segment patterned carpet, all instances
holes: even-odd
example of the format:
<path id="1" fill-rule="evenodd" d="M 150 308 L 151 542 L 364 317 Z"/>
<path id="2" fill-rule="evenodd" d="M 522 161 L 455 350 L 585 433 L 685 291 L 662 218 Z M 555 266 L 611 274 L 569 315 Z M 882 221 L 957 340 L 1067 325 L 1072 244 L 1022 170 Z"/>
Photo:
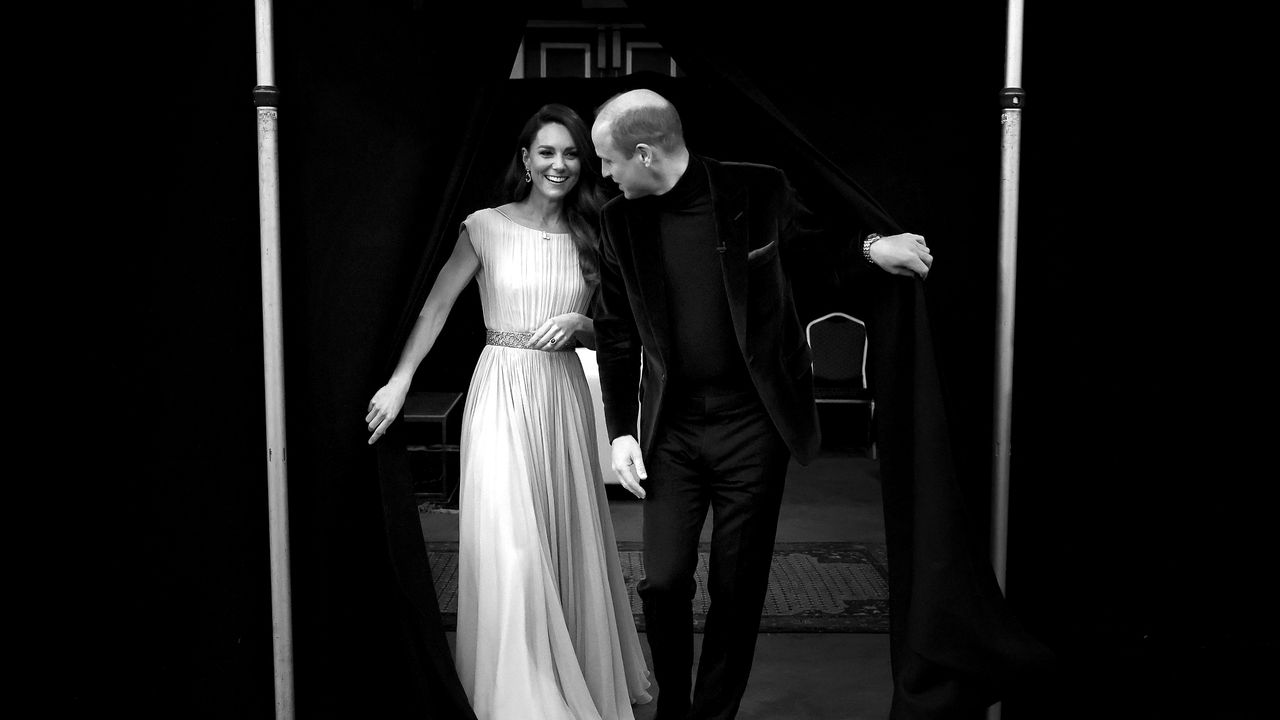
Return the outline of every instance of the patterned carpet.
<path id="1" fill-rule="evenodd" d="M 847 632 L 888 633 L 887 558 L 884 545 L 851 543 L 820 542 L 816 543 L 776 543 L 769 585 L 761 626 L 761 632 Z M 434 542 L 427 545 L 445 628 L 453 631 L 456 624 L 457 543 Z M 619 542 L 619 555 L 637 627 L 644 631 L 644 620 L 635 584 L 643 575 L 641 544 L 637 542 Z M 708 547 L 704 545 L 700 550 L 696 573 L 697 593 L 694 599 L 695 630 L 702 631 L 708 600 L 706 588 Z"/>

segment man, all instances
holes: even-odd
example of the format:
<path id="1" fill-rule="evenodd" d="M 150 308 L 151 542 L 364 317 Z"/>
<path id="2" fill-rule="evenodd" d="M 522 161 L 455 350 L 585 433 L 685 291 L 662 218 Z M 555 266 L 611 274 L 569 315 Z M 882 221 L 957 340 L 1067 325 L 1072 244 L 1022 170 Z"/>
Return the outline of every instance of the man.
<path id="1" fill-rule="evenodd" d="M 767 583 L 785 475 L 790 456 L 805 464 L 815 456 L 819 443 L 809 352 L 783 264 L 801 210 L 781 170 L 767 166 L 720 162 L 690 154 L 684 143 L 678 113 L 670 102 L 650 90 L 621 93 L 600 108 L 591 135 L 604 174 L 623 191 L 602 210 L 600 292 L 595 318 L 597 356 L 614 468 L 626 488 L 644 500 L 644 579 L 639 585 L 658 687 L 658 720 L 734 718 L 748 680 Z M 926 275 L 932 258 L 922 236 L 903 234 L 888 237 L 870 236 L 863 243 L 864 258 L 890 273 Z M 692 602 L 699 535 L 709 506 L 714 516 L 708 580 L 711 597 L 696 685 L 692 687 Z"/>

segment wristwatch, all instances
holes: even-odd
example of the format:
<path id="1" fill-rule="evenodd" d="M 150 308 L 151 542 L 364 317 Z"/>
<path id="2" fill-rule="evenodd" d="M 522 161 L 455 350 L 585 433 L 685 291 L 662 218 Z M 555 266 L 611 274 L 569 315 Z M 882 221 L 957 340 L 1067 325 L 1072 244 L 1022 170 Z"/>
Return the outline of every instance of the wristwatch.
<path id="1" fill-rule="evenodd" d="M 883 237 L 877 233 L 870 233 L 863 242 L 862 247 L 862 254 L 865 260 L 869 263 L 873 263 L 870 253 L 870 249 L 873 244 Z"/>

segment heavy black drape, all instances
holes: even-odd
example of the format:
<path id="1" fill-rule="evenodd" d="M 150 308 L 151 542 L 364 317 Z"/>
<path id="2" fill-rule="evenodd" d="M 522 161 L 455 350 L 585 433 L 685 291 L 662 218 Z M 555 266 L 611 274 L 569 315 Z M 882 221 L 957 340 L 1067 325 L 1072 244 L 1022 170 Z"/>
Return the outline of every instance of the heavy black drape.
<path id="1" fill-rule="evenodd" d="M 280 104 L 281 213 L 295 666 L 299 717 L 470 717 L 434 609 L 419 604 L 435 597 L 412 583 L 413 573 L 431 588 L 425 564 L 397 576 L 388 547 L 400 542 L 398 520 L 417 522 L 383 509 L 376 452 L 365 444 L 364 409 L 389 354 L 399 315 L 438 248 L 427 242 L 464 183 L 466 162 L 485 124 L 494 80 L 505 79 L 524 18 L 480 2 L 442 15 L 432 3 L 275 2 L 276 67 Z M 272 707 L 270 601 L 267 580 L 266 481 L 261 456 L 263 415 L 254 116 L 253 14 L 251 2 L 236 12 L 209 5 L 191 9 L 170 29 L 176 99 L 163 108 L 166 153 L 167 241 L 153 258 L 154 346 L 149 403 L 174 410 L 180 421 L 159 424 L 157 440 L 168 452 L 148 461 L 156 488 L 143 521 L 161 558 L 149 566 L 164 602 L 139 599 L 138 614 L 157 621 L 163 634 L 143 650 L 145 687 L 120 686 L 131 716 L 154 705 L 164 717 L 270 717 Z"/>
<path id="2" fill-rule="evenodd" d="M 443 239 L 477 144 L 484 135 L 497 85 L 508 73 L 525 18 L 504 8 L 477 4 L 442 16 L 432 3 L 397 3 L 373 10 L 340 5 L 324 8 L 302 3 L 281 23 L 281 44 L 294 50 L 281 72 L 281 85 L 291 89 L 287 113 L 301 149 L 284 168 L 286 202 L 294 202 L 291 229 L 297 237 L 293 279 L 299 286 L 288 348 L 301 392 L 290 389 L 290 441 L 299 475 L 320 480 L 309 494 L 309 535 L 325 542 L 299 558 L 312 563 L 314 602 L 329 603 L 310 614 L 349 632 L 367 623 L 365 646 L 382 649 L 384 673 L 367 687 L 387 689 L 377 700 L 312 684 L 314 698 L 330 694 L 355 716 L 473 717 L 455 674 L 439 618 L 415 508 L 406 486 L 379 487 L 379 465 L 395 467 L 404 455 L 388 459 L 385 451 L 398 437 L 385 438 L 376 451 L 368 447 L 363 419 L 369 397 L 388 373 L 398 319 L 393 308 L 420 306 L 428 274 L 449 248 Z M 300 674 L 305 662 L 362 677 L 367 670 L 346 658 L 328 657 L 331 645 L 302 631 L 299 643 Z M 305 609 L 309 598 L 300 592 L 297 607 Z M 331 646 L 342 652 L 354 643 Z"/>

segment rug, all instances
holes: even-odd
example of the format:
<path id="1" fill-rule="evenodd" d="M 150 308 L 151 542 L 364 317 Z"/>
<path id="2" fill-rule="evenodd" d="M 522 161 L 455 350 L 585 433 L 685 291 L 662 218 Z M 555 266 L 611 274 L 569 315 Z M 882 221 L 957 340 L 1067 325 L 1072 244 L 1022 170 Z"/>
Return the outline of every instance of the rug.
<path id="1" fill-rule="evenodd" d="M 883 544 L 828 542 L 776 543 L 761 626 L 762 632 L 888 633 L 888 600 L 887 555 Z M 447 630 L 456 630 L 457 543 L 433 542 L 427 545 L 443 621 Z M 644 619 L 635 584 L 644 576 L 641 542 L 619 542 L 619 559 L 625 579 L 637 628 L 644 632 Z M 697 592 L 694 599 L 695 631 L 703 632 L 709 599 L 706 588 L 708 545 L 702 544 L 696 572 Z"/>

